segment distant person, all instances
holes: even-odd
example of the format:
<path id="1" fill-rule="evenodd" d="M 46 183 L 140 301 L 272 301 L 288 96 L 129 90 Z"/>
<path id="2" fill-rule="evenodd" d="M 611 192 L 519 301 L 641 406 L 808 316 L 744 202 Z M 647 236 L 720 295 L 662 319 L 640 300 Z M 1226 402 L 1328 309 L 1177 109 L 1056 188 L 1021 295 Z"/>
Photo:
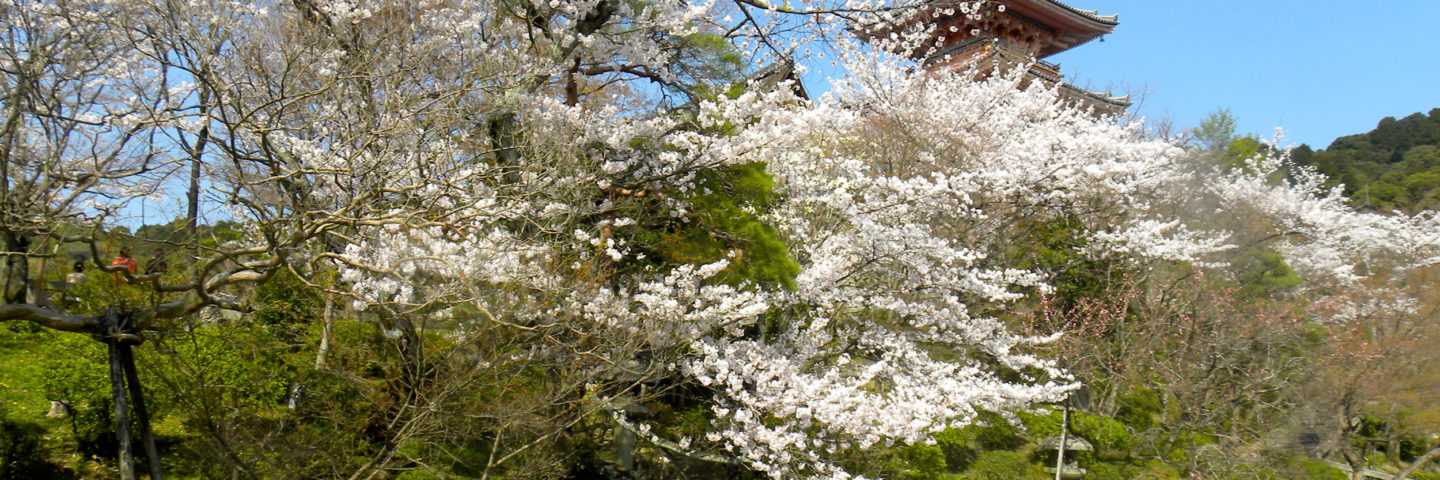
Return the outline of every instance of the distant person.
<path id="1" fill-rule="evenodd" d="M 66 275 L 64 282 L 65 294 L 61 296 L 62 302 L 62 307 L 68 309 L 81 303 L 82 299 L 78 296 L 77 289 L 88 281 L 88 276 L 84 273 L 85 267 L 85 261 L 76 261 L 73 266 L 72 272 Z M 52 403 L 52 413 L 54 413 L 54 406 Z"/>
<path id="2" fill-rule="evenodd" d="M 112 266 L 122 266 L 129 272 L 133 274 L 138 271 L 138 265 L 132 256 L 132 250 L 128 247 L 123 247 L 120 252 L 119 256 L 115 257 L 110 264 Z M 121 281 L 126 282 L 123 276 L 121 276 Z"/>
<path id="3" fill-rule="evenodd" d="M 146 274 L 153 274 L 158 273 L 162 275 L 168 271 L 168 264 L 164 257 L 164 252 L 157 252 L 147 261 Z"/>
<path id="4" fill-rule="evenodd" d="M 85 261 L 75 261 L 72 272 L 67 275 L 64 281 L 69 289 L 84 284 L 88 279 L 87 275 L 84 273 L 85 265 Z"/>

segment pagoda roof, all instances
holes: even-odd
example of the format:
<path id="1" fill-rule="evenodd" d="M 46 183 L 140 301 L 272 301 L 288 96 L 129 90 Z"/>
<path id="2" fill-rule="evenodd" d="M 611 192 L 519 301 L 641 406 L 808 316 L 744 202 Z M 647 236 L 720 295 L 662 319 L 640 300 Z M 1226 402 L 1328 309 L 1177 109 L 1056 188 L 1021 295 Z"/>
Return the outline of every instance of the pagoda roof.
<path id="1" fill-rule="evenodd" d="M 1107 112 L 1116 113 L 1132 105 L 1129 95 L 1115 96 L 1110 92 L 1095 92 L 1061 81 L 1060 66 L 1032 57 L 1005 41 L 989 35 L 984 35 L 947 47 L 936 52 L 922 62 L 928 68 L 950 61 L 950 55 L 957 55 L 969 58 L 969 62 L 980 63 L 993 59 L 1007 65 L 1027 65 L 1026 74 L 1043 81 L 1058 84 L 1067 97 L 1086 101 L 1085 103 Z M 977 54 L 965 54 L 966 50 L 982 52 Z"/>
<path id="2" fill-rule="evenodd" d="M 1054 35 L 1033 54 L 1038 58 L 1044 58 L 1089 42 L 1105 34 L 1113 33 L 1115 26 L 1119 24 L 1118 15 L 1100 15 L 1097 11 L 1077 8 L 1059 0 L 982 0 L 989 4 L 982 15 L 1008 15 L 1037 26 Z M 877 38 L 902 29 L 911 24 L 941 22 L 967 15 L 951 8 L 974 0 L 932 0 L 907 18 L 887 25 L 873 25 L 856 32 L 863 38 Z M 948 11 L 946 16 L 935 15 L 940 11 Z M 944 32 L 936 32 L 943 36 Z"/>
<path id="3" fill-rule="evenodd" d="M 992 0 L 1006 7 L 1006 13 L 1013 14 L 1051 30 L 1056 34 L 1053 40 L 1036 53 L 1037 57 L 1044 58 L 1086 43 L 1102 35 L 1114 32 L 1114 26 L 1119 24 L 1118 15 L 1099 15 L 1097 11 L 1080 9 L 1057 0 Z"/>
<path id="4" fill-rule="evenodd" d="M 1092 20 L 1112 26 L 1118 25 L 1118 15 L 1114 14 L 1110 15 L 1099 15 L 1097 10 L 1087 10 L 1077 8 L 1056 0 L 1049 0 L 1049 2 L 1086 17 Z"/>

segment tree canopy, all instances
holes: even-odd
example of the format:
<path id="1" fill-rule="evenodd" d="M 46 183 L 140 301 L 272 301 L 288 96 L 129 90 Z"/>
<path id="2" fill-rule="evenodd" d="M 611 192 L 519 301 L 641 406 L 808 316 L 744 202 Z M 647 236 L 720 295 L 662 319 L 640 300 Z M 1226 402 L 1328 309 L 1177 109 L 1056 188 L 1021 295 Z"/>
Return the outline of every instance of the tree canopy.
<path id="1" fill-rule="evenodd" d="M 1374 130 L 1365 133 L 1340 137 L 1323 150 L 1315 150 L 1307 145 L 1299 146 L 1294 153 L 1295 162 L 1313 166 L 1332 179 L 1333 184 L 1344 186 L 1344 191 L 1358 205 L 1365 208 L 1394 209 L 1413 212 L 1424 209 L 1434 209 L 1440 202 L 1440 146 L 1440 109 L 1431 109 L 1428 114 L 1415 113 L 1398 120 L 1392 117 L 1383 118 Z"/>

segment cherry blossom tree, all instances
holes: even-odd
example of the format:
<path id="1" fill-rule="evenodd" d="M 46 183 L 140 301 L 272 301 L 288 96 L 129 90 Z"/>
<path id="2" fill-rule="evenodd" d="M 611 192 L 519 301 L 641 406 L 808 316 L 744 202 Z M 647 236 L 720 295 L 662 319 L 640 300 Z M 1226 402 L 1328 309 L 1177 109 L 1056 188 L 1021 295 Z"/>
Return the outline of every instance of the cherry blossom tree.
<path id="1" fill-rule="evenodd" d="M 114 304 L 104 312 L 65 312 L 8 290 L 0 318 L 97 335 L 119 346 L 162 335 L 171 321 L 210 306 L 246 310 L 242 285 L 265 282 L 281 270 L 381 327 L 400 360 L 386 387 L 399 406 L 384 412 L 379 444 L 347 472 L 358 478 L 420 467 L 448 441 L 485 439 L 483 474 L 558 476 L 551 454 L 599 418 L 660 448 L 657 458 L 735 464 L 776 478 L 865 476 L 854 452 L 930 442 L 936 432 L 1031 404 L 1059 400 L 1079 384 L 1037 349 L 1064 331 L 1020 334 L 1013 328 L 1054 285 L 1050 274 L 1005 255 L 1027 224 L 1062 219 L 1075 222 L 1086 243 L 1073 253 L 1142 269 L 1171 263 L 1214 269 L 1235 246 L 1263 241 L 1317 285 L 1352 285 L 1375 268 L 1412 269 L 1438 260 L 1435 216 L 1400 217 L 1354 212 L 1307 169 L 1277 183 L 1271 173 L 1286 166 L 1283 154 L 1256 159 L 1252 168 L 1208 172 L 1189 164 L 1183 148 L 1066 104 L 1056 89 L 1022 83 L 1019 74 L 934 73 L 917 68 L 903 54 L 931 47 L 921 27 L 860 43 L 851 33 L 943 11 L 977 14 L 976 3 L 768 3 L 458 0 L 422 4 L 382 1 L 211 2 L 12 2 L 0 7 L 11 25 L 3 41 L 4 183 L 7 285 L 40 285 L 28 266 L 63 244 L 87 244 L 98 267 L 152 293 L 148 305 Z M 139 197 L 176 191 L 188 188 L 192 225 L 204 211 L 242 224 L 244 239 L 210 247 L 188 239 L 193 261 L 175 275 L 135 274 L 102 264 L 97 232 L 114 224 Z M 809 100 L 736 74 L 747 61 L 779 62 L 803 44 L 828 40 L 848 73 L 824 98 Z M 642 407 L 680 390 L 704 392 L 706 432 L 687 437 L 649 424 Z M 1270 229 L 1257 239 L 1215 220 L 1177 214 L 1207 202 L 1262 218 Z M 235 469 L 283 468 L 229 456 Z M 325 368 L 327 332 L 315 365 Z M 526 372 L 545 381 L 521 385 Z"/>

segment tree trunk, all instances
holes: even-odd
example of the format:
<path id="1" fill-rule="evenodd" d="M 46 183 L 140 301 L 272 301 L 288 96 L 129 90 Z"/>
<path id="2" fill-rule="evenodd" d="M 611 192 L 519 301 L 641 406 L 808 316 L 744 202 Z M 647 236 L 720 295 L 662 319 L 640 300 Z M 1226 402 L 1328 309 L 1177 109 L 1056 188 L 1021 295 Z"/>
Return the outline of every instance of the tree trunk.
<path id="1" fill-rule="evenodd" d="M 4 279 L 3 299 L 0 299 L 4 304 L 28 304 L 27 297 L 29 280 L 28 259 L 24 254 L 28 253 L 31 238 L 27 235 L 8 231 L 3 234 L 4 249 L 11 254 L 5 256 Z"/>
<path id="2" fill-rule="evenodd" d="M 198 220 L 200 185 L 201 161 L 198 151 L 196 155 L 192 160 L 189 187 L 187 191 L 187 231 L 191 248 L 192 258 L 199 258 Z M 205 135 L 209 130 L 202 130 L 201 135 Z"/>
<path id="3" fill-rule="evenodd" d="M 493 116 L 489 121 L 489 133 L 491 146 L 495 153 L 496 166 L 502 169 L 504 182 L 508 184 L 518 183 L 519 179 L 517 165 L 519 158 L 519 153 L 516 147 L 517 133 L 517 116 L 512 112 L 504 112 Z"/>
<path id="4" fill-rule="evenodd" d="M 121 346 L 117 340 L 107 338 L 106 342 L 109 348 L 109 362 L 113 404 L 113 410 L 118 448 L 118 461 L 119 479 L 124 480 L 135 480 L 134 463 L 131 449 L 130 422 L 126 397 L 125 374 L 120 352 Z M 107 312 L 106 316 L 113 320 L 114 312 Z"/>
<path id="5" fill-rule="evenodd" d="M 208 125 L 200 129 L 194 147 L 190 149 L 191 167 L 187 197 L 187 224 L 190 246 L 190 254 L 196 268 L 198 268 L 200 255 L 199 247 L 200 243 L 198 236 L 198 218 L 200 195 L 200 182 L 203 157 L 209 138 L 209 130 Z M 209 122 L 208 113 L 209 90 L 203 87 L 200 91 L 200 110 L 203 120 Z"/>
<path id="6" fill-rule="evenodd" d="M 160 459 L 156 446 L 135 364 L 132 347 L 130 343 L 117 342 L 126 376 L 126 382 L 133 405 L 136 423 L 139 428 L 144 446 L 151 479 L 156 480 L 163 480 L 163 473 L 161 468 Z"/>
<path id="7" fill-rule="evenodd" d="M 331 349 L 331 343 L 334 309 L 334 297 L 327 293 L 322 293 L 324 304 L 322 316 L 322 334 L 316 355 L 314 366 L 315 370 L 323 370 L 327 362 L 328 354 Z M 293 409 L 297 408 L 303 391 L 303 385 L 298 381 L 293 384 L 288 402 L 288 408 Z"/>
<path id="8" fill-rule="evenodd" d="M 1358 459 L 1352 452 L 1349 446 L 1342 446 L 1349 441 L 1348 437 L 1342 439 L 1342 445 L 1340 453 L 1346 465 L 1350 467 L 1350 476 L 1351 480 L 1365 480 L 1361 472 L 1363 468 L 1361 459 L 1364 457 L 1364 451 L 1362 450 Z"/>
<path id="9" fill-rule="evenodd" d="M 634 449 L 636 442 L 636 438 L 635 434 L 617 422 L 614 428 L 613 438 L 614 460 L 621 471 L 623 476 L 634 476 Z"/>
<path id="10" fill-rule="evenodd" d="M 332 295 L 325 293 L 322 295 L 324 299 L 324 305 L 322 313 L 322 334 L 317 351 L 315 362 L 315 367 L 317 370 L 325 368 L 328 355 L 331 347 L 330 344 L 333 322 L 334 310 L 334 299 Z"/>

